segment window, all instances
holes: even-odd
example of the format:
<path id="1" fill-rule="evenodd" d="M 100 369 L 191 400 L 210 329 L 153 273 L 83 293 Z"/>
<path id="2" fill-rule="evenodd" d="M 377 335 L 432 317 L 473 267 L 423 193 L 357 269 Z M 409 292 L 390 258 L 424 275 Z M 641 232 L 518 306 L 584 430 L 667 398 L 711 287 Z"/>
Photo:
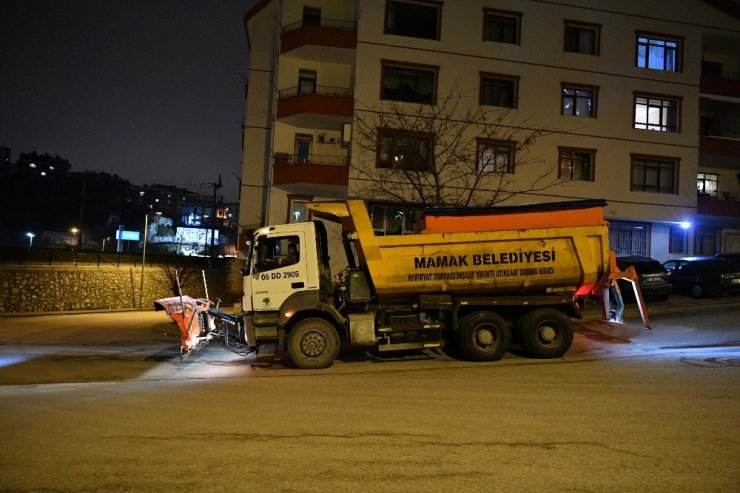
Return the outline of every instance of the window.
<path id="1" fill-rule="evenodd" d="M 561 110 L 563 115 L 577 116 L 582 117 L 596 117 L 596 99 L 599 88 L 587 86 L 577 86 L 570 84 L 561 84 L 562 94 L 562 106 Z"/>
<path id="2" fill-rule="evenodd" d="M 287 222 L 290 223 L 304 222 L 310 220 L 310 214 L 306 204 L 312 199 L 312 197 L 297 195 L 288 195 L 288 218 Z"/>
<path id="3" fill-rule="evenodd" d="M 414 233 L 414 225 L 419 215 L 419 209 L 391 205 L 373 204 L 369 206 L 371 219 L 375 235 L 380 236 L 410 234 Z"/>
<path id="4" fill-rule="evenodd" d="M 565 32 L 564 51 L 584 54 L 599 55 L 600 39 L 600 25 L 587 23 L 582 23 L 565 20 Z"/>
<path id="5" fill-rule="evenodd" d="M 419 132 L 411 132 L 389 129 L 378 129 L 378 146 L 376 167 L 383 168 L 425 171 L 431 170 L 432 135 Z"/>
<path id="6" fill-rule="evenodd" d="M 484 19 L 483 40 L 497 42 L 520 45 L 520 28 L 522 13 L 489 9 L 484 9 Z"/>
<path id="7" fill-rule="evenodd" d="M 298 236 L 293 235 L 291 236 L 273 237 L 261 236 L 257 239 L 256 249 L 257 255 L 256 272 L 263 272 L 285 267 L 295 264 L 299 261 L 299 254 L 301 247 Z"/>
<path id="8" fill-rule="evenodd" d="M 670 132 L 678 132 L 679 110 L 679 100 L 677 99 L 660 96 L 653 96 L 636 94 L 634 100 L 634 128 Z"/>
<path id="9" fill-rule="evenodd" d="M 718 191 L 718 187 L 719 175 L 711 173 L 698 173 L 698 177 L 697 186 L 698 193 L 717 197 Z"/>
<path id="10" fill-rule="evenodd" d="M 294 162 L 302 163 L 309 162 L 311 157 L 311 152 L 312 136 L 309 134 L 295 134 L 295 147 Z"/>
<path id="11" fill-rule="evenodd" d="M 671 226 L 669 233 L 669 254 L 688 254 L 688 231 L 680 226 Z"/>
<path id="12" fill-rule="evenodd" d="M 637 67 L 658 70 L 676 72 L 681 70 L 680 60 L 682 41 L 680 38 L 637 32 L 637 56 L 636 63 Z"/>
<path id="13" fill-rule="evenodd" d="M 480 89 L 479 104 L 484 105 L 512 108 L 517 107 L 519 77 L 480 73 Z"/>
<path id="14" fill-rule="evenodd" d="M 567 180 L 571 180 L 594 181 L 595 150 L 559 147 L 559 178 Z"/>
<path id="15" fill-rule="evenodd" d="M 302 18 L 304 27 L 309 25 L 314 26 L 321 26 L 321 9 L 304 6 Z"/>
<path id="16" fill-rule="evenodd" d="M 650 249 L 650 245 L 649 241 L 651 233 L 651 225 L 647 223 L 613 221 L 609 221 L 609 242 L 610 248 L 618 255 L 630 255 L 649 256 Z"/>
<path id="17" fill-rule="evenodd" d="M 421 1 L 394 1 L 390 0 L 386 2 L 385 34 L 390 34 L 435 40 L 439 40 L 441 6 L 443 2 Z"/>
<path id="18" fill-rule="evenodd" d="M 515 143 L 510 141 L 500 141 L 484 139 L 478 139 L 477 144 L 477 170 L 481 172 L 502 173 L 514 173 L 514 157 Z"/>
<path id="19" fill-rule="evenodd" d="M 316 81 L 317 73 L 314 71 L 300 69 L 299 72 L 299 85 L 298 92 L 301 94 L 308 93 L 312 94 L 316 92 Z"/>
<path id="20" fill-rule="evenodd" d="M 632 155 L 632 167 L 631 190 L 636 191 L 663 193 L 672 194 L 677 193 L 676 187 L 678 167 L 679 160 L 674 158 L 667 158 L 647 156 Z"/>
<path id="21" fill-rule="evenodd" d="M 383 62 L 382 69 L 382 99 L 389 100 L 430 104 L 434 104 L 436 97 L 436 78 L 438 67 L 420 66 L 409 66 L 397 65 L 390 62 Z"/>
<path id="22" fill-rule="evenodd" d="M 718 252 L 717 247 L 718 243 L 717 239 L 718 235 L 717 229 L 709 226 L 697 227 L 694 232 L 694 255 L 713 255 Z"/>

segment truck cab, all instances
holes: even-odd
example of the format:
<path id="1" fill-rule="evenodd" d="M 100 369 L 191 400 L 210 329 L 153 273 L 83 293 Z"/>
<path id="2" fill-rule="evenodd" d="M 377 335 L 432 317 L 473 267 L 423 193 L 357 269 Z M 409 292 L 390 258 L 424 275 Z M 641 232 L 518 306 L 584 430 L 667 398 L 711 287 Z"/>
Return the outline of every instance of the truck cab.
<path id="1" fill-rule="evenodd" d="M 285 327 L 297 313 L 301 316 L 326 306 L 331 290 L 331 282 L 326 229 L 321 221 L 306 222 L 264 227 L 255 231 L 252 237 L 243 279 L 243 300 L 245 335 L 248 345 L 252 347 L 268 342 L 282 343 Z"/>

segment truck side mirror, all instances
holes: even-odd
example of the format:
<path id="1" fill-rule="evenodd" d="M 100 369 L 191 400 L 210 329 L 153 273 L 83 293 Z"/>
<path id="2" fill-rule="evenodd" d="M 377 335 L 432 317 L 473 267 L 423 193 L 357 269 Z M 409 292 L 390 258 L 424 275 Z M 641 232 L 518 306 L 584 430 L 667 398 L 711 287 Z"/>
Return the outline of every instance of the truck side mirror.
<path id="1" fill-rule="evenodd" d="M 244 266 L 246 267 L 241 268 L 241 272 L 242 276 L 247 276 L 250 274 L 250 270 L 249 265 Z"/>

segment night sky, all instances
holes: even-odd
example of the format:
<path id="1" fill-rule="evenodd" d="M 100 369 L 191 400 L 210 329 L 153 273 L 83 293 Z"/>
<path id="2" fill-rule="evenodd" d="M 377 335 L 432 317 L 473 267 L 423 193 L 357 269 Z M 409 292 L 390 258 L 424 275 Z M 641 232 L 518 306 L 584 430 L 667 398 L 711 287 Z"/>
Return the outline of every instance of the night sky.
<path id="1" fill-rule="evenodd" d="M 224 186 L 220 191 L 226 200 L 238 200 L 238 177 L 241 173 L 241 121 L 244 111 L 244 86 L 248 67 L 247 44 L 241 17 L 255 0 L 0 0 L 0 146 L 10 147 L 13 163 L 21 152 L 49 153 L 69 160 L 73 171 L 102 171 L 115 174 L 137 185 L 159 183 L 183 186 L 197 192 L 209 193 L 210 187 L 199 184 L 214 182 L 221 173 Z"/>

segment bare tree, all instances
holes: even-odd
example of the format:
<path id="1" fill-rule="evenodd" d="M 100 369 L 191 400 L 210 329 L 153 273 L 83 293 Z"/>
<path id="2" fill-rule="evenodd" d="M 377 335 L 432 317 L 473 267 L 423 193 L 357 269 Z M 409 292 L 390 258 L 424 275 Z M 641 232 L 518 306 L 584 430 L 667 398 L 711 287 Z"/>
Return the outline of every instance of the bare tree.
<path id="1" fill-rule="evenodd" d="M 456 84 L 435 105 L 382 101 L 380 106 L 356 109 L 355 140 L 363 158 L 353 163 L 352 169 L 360 184 L 356 190 L 364 196 L 422 205 L 488 206 L 503 202 L 518 194 L 543 191 L 557 184 L 556 164 L 532 157 L 529 153 L 535 141 L 552 132 L 536 127 L 530 119 L 517 120 L 516 112 L 501 108 L 492 109 L 478 105 L 477 95 L 465 94 Z M 514 180 L 514 166 L 519 174 L 525 168 L 531 169 L 526 180 Z"/>

